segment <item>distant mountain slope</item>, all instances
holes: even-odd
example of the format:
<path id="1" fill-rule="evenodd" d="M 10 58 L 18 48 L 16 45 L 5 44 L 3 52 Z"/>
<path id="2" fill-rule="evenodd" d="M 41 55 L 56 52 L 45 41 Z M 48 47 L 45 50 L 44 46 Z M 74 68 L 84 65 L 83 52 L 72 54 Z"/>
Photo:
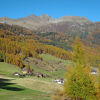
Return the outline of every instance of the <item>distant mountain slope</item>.
<path id="1" fill-rule="evenodd" d="M 91 43 L 94 44 L 100 44 L 100 22 L 92 22 L 86 18 L 85 17 L 73 16 L 64 16 L 60 18 L 56 19 L 53 18 L 45 14 L 40 16 L 32 15 L 25 17 L 17 19 L 13 19 L 5 17 L 0 18 L 0 23 L 6 23 L 12 25 L 16 25 L 27 28 L 27 29 L 32 30 L 31 33 L 35 35 L 34 33 L 36 33 L 40 38 L 40 34 L 42 38 L 47 38 L 49 40 L 53 40 L 53 41 L 53 43 L 48 43 L 51 44 L 56 45 L 56 43 L 54 43 L 54 41 L 58 40 L 57 41 L 57 45 L 59 41 L 60 42 L 64 42 L 65 43 L 67 41 L 73 41 L 77 35 L 78 36 L 84 41 L 86 42 L 88 41 L 91 45 Z M 26 32 L 28 33 L 29 32 L 30 34 L 30 31 Z M 56 36 L 53 35 L 56 33 Z M 61 47 L 60 45 L 59 47 Z"/>
<path id="2" fill-rule="evenodd" d="M 23 38 L 34 39 L 38 41 L 45 41 L 43 42 L 47 41 L 51 41 L 50 40 L 42 37 L 36 34 L 32 31 L 24 27 L 23 27 L 16 25 L 12 25 L 0 23 L 0 33 L 4 34 L 1 36 L 6 36 L 11 34 L 12 35 L 23 36 Z"/>
<path id="3" fill-rule="evenodd" d="M 39 16 L 33 15 L 32 15 L 25 17 L 17 19 L 13 19 L 6 17 L 1 17 L 0 19 L 0 23 L 6 23 L 12 25 L 12 24 L 21 26 L 31 29 L 36 29 L 42 26 L 47 25 L 52 23 L 53 25 L 53 23 L 66 22 L 67 21 L 68 22 L 72 22 L 81 23 L 79 24 L 84 23 L 88 23 L 92 22 L 90 21 L 84 17 L 72 16 L 64 16 L 60 18 L 56 19 L 52 18 L 49 16 L 44 14 L 44 15 Z"/>
<path id="4" fill-rule="evenodd" d="M 58 38 L 54 38 L 53 36 L 54 32 L 48 32 L 47 34 L 43 34 L 39 32 L 37 33 L 35 33 L 35 32 L 23 27 L 16 25 L 11 25 L 0 23 L 0 35 L 1 33 L 0 37 L 2 34 L 2 37 L 7 37 L 9 35 L 14 35 L 15 36 L 16 35 L 21 37 L 22 39 L 22 36 L 24 40 L 24 38 L 29 39 L 33 39 L 37 40 L 37 41 L 42 43 L 56 46 L 62 48 L 67 49 L 65 48 L 70 48 L 65 44 L 67 43 L 62 43 L 66 38 L 64 34 L 62 33 L 54 33 L 58 36 L 55 36 Z M 61 41 L 59 41 L 60 38 Z"/>
<path id="5" fill-rule="evenodd" d="M 6 23 L 11 25 L 14 24 L 12 25 L 17 25 L 25 27 L 31 29 L 36 29 L 40 26 L 45 25 L 49 23 L 49 21 L 52 21 L 54 19 L 48 16 L 49 15 L 45 15 L 39 16 L 32 15 L 22 18 L 17 19 L 13 19 L 6 17 L 4 17 L 0 18 L 0 23 Z"/>
<path id="6" fill-rule="evenodd" d="M 71 22 L 61 22 L 54 24 L 50 24 L 46 26 L 43 26 L 37 29 L 39 30 L 36 30 L 40 32 L 41 35 L 42 33 L 45 38 L 46 36 L 46 34 L 54 32 L 55 33 L 59 33 L 59 32 L 63 34 L 62 36 L 66 37 L 65 38 L 65 40 L 74 40 L 76 36 L 79 36 L 83 41 L 87 41 L 93 44 L 99 44 L 100 46 L 100 22 L 92 23 L 83 23 L 79 24 L 81 23 Z M 55 34 L 49 34 L 50 36 L 52 35 L 54 37 Z M 58 36 L 61 38 L 62 38 L 60 35 Z"/>

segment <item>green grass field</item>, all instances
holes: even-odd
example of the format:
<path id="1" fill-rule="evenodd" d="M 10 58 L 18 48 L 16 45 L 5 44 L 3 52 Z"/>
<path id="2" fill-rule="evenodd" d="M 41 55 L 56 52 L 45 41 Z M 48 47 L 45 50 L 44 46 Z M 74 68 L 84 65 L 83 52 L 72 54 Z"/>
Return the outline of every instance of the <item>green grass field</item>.
<path id="1" fill-rule="evenodd" d="M 48 54 L 42 54 L 39 56 L 43 58 L 43 61 L 50 62 L 48 63 L 54 64 L 57 70 L 53 72 L 44 70 L 42 68 L 38 68 L 34 66 L 30 66 L 35 70 L 33 71 L 39 72 L 43 72 L 41 73 L 48 74 L 50 76 L 51 76 L 52 79 L 60 77 L 64 78 L 65 72 L 68 70 L 66 70 L 68 65 L 69 67 L 72 63 L 72 62 L 68 60 L 64 60 Z M 61 62 L 59 66 L 57 63 L 59 62 Z M 65 67 L 63 70 L 62 66 L 66 66 Z M 55 65 L 55 63 L 56 63 L 56 64 Z M 47 66 L 48 66 L 48 65 L 47 64 Z"/>
<path id="2" fill-rule="evenodd" d="M 72 62 L 68 60 L 64 60 L 48 54 L 40 54 L 40 58 L 41 56 L 43 60 L 33 58 L 29 57 L 23 62 L 26 64 L 27 64 L 27 60 L 29 62 L 31 67 L 34 71 L 34 73 L 39 72 L 40 72 L 49 76 L 50 76 L 49 80 L 51 78 L 52 79 L 62 77 L 60 78 L 64 78 L 64 77 L 67 67 L 71 65 L 72 63 Z"/>
<path id="3" fill-rule="evenodd" d="M 16 85 L 16 83 L 13 83 L 9 80 L 11 79 L 4 78 L 0 78 L 0 100 L 50 100 L 51 98 L 50 99 L 50 94 L 44 93 L 46 92 L 42 92 L 35 90 L 33 90 L 20 85 Z"/>
<path id="4" fill-rule="evenodd" d="M 64 75 L 66 71 L 66 70 L 59 68 L 58 67 L 57 71 L 53 72 L 47 71 L 40 68 L 38 68 L 35 66 L 31 66 L 34 70 L 36 72 L 40 72 L 44 74 L 47 74 L 51 76 L 50 78 L 39 78 L 31 76 L 29 76 L 22 78 L 15 77 L 12 75 L 15 71 L 16 72 L 22 73 L 19 67 L 18 67 L 14 65 L 9 64 L 1 62 L 0 63 L 0 100 L 52 100 L 51 95 L 56 91 L 54 90 L 61 89 L 62 89 L 63 86 L 57 84 L 52 81 L 55 78 L 60 77 L 64 77 Z M 62 65 L 63 64 L 67 66 L 66 67 L 70 64 L 71 64 L 71 61 L 68 61 L 57 58 L 47 54 L 41 54 L 43 55 L 39 55 L 43 58 L 43 61 L 51 62 L 55 62 L 54 61 L 58 63 L 60 60 Z"/>
<path id="5" fill-rule="evenodd" d="M 54 79 L 58 77 L 64 77 L 64 75 L 66 71 L 66 70 L 60 68 L 56 66 L 56 68 L 58 68 L 55 72 L 47 71 L 41 68 L 37 68 L 36 66 L 32 66 L 30 67 L 34 69 L 34 72 L 40 72 L 44 74 L 46 74 L 52 77 L 46 78 L 39 78 L 31 76 L 29 76 L 22 78 L 14 77 L 12 74 L 15 72 L 19 72 L 21 75 L 22 73 L 19 67 L 18 67 L 14 65 L 9 64 L 2 62 L 0 62 L 0 100 L 51 100 L 51 95 L 54 91 L 58 89 L 62 89 L 62 86 L 57 84 L 51 81 Z M 66 65 L 66 66 L 72 62 L 64 60 L 63 60 L 47 54 L 41 54 L 43 55 L 39 55 L 43 58 L 43 61 L 51 63 L 54 62 L 59 63 L 57 62 L 61 61 L 61 65 Z M 56 63 L 55 65 L 57 65 Z"/>
<path id="6" fill-rule="evenodd" d="M 66 70 L 60 69 L 56 70 L 58 71 L 53 72 L 47 71 L 40 68 L 34 67 L 36 66 L 31 66 L 32 69 L 34 69 L 34 72 L 40 72 L 44 74 L 46 74 L 50 76 L 50 78 L 46 78 L 46 80 L 50 80 L 61 77 L 61 78 L 65 78 L 64 77 Z M 45 79 L 44 78 L 44 80 L 45 80 Z"/>
<path id="7" fill-rule="evenodd" d="M 44 70 L 44 69 L 36 67 L 37 66 L 31 66 L 31 67 L 34 71 L 35 72 L 41 72 L 41 73 L 49 75 L 51 79 L 58 78 L 59 77 L 63 77 L 63 79 L 66 71 L 65 69 L 57 68 L 58 69 L 57 70 L 53 72 Z M 0 62 L 0 74 L 4 74 L 4 75 L 12 77 L 12 75 L 15 71 L 16 72 L 22 73 L 19 67 L 14 65 L 9 64 Z M 39 55 L 43 58 L 44 61 L 51 62 L 53 61 L 54 63 L 54 61 L 57 62 L 61 61 L 61 65 L 63 65 L 63 64 L 67 66 L 69 65 L 67 64 L 71 64 L 71 61 L 69 61 L 63 60 L 53 56 L 46 54 L 41 54 L 43 55 Z M 56 66 L 57 67 L 57 63 Z"/>
<path id="8" fill-rule="evenodd" d="M 14 77 L 13 78 L 12 73 L 17 72 L 21 73 L 21 70 L 16 66 L 10 64 L 4 63 L 0 63 L 0 100 L 51 100 L 51 94 L 57 89 L 62 89 L 62 86 L 58 85 L 59 84 L 54 83 L 49 79 L 41 79 L 43 78 L 38 79 L 37 77 L 30 77 L 20 78 Z M 38 69 L 42 71 L 44 70 Z"/>
<path id="9" fill-rule="evenodd" d="M 66 67 L 72 63 L 70 60 L 64 60 L 51 55 L 47 54 L 41 54 L 40 57 L 42 57 L 44 61 L 50 62 L 55 61 L 56 62 L 60 62 L 65 65 L 66 65 Z"/>
<path id="10" fill-rule="evenodd" d="M 15 72 L 17 72 L 21 73 L 21 71 L 19 67 L 14 65 L 9 64 L 2 62 L 0 62 L 0 74 L 3 74 L 7 76 L 13 76 L 11 75 Z"/>

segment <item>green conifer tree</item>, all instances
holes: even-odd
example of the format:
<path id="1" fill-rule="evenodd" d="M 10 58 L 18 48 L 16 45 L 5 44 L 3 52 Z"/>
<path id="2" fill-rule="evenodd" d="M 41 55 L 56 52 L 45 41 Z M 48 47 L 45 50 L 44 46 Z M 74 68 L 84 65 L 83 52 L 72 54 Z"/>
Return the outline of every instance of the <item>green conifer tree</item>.
<path id="1" fill-rule="evenodd" d="M 83 46 L 79 38 L 77 36 L 74 44 L 73 53 L 73 62 L 77 63 L 78 65 L 78 63 L 84 65 L 85 65 L 85 54 L 83 50 L 83 47 L 81 46 Z"/>
<path id="2" fill-rule="evenodd" d="M 66 93 L 72 98 L 75 100 L 88 100 L 91 96 L 91 98 L 95 98 L 95 92 L 94 81 L 92 77 L 90 75 L 87 70 L 84 69 L 86 68 L 81 67 L 83 66 L 79 64 L 78 66 L 78 63 L 76 67 L 75 65 L 74 68 L 69 72 L 67 72 L 66 76 L 66 80 L 64 85 L 64 89 L 65 93 Z M 94 100 L 96 99 L 92 99 L 90 100 Z"/>
<path id="3" fill-rule="evenodd" d="M 64 86 L 64 90 L 65 94 L 67 94 L 71 99 L 76 100 L 96 100 L 95 95 L 95 88 L 93 78 L 91 76 L 90 71 L 89 67 L 90 68 L 87 64 L 86 66 L 85 58 L 85 54 L 82 47 L 82 43 L 80 42 L 79 38 L 76 38 L 75 45 L 74 44 L 73 59 L 73 63 L 75 63 L 73 67 L 70 71 L 66 73 Z M 89 99 L 90 98 L 92 99 Z"/>

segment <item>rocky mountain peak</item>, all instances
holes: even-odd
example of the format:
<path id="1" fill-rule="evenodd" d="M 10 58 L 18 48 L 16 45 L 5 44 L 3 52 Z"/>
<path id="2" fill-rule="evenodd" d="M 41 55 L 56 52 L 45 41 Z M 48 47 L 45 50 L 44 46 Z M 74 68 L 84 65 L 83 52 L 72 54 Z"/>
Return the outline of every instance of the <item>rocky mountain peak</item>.
<path id="1" fill-rule="evenodd" d="M 82 16 L 83 17 L 75 16 L 62 16 L 62 17 L 57 19 L 53 18 L 46 14 L 40 15 L 42 16 L 37 16 L 33 14 L 32 14 L 30 15 L 29 16 L 17 19 L 13 19 L 9 18 L 7 18 L 7 16 L 5 21 L 4 17 L 1 17 L 0 19 L 0 23 L 4 23 L 6 21 L 7 24 L 16 25 L 22 26 L 33 30 L 33 29 L 37 29 L 39 27 L 43 26 L 44 27 L 51 24 L 58 24 L 55 26 L 64 24 L 65 26 L 66 21 L 69 27 L 69 23 L 68 22 L 75 24 L 74 23 L 82 24 L 86 23 L 90 23 L 92 21 L 90 21 L 86 18 Z"/>

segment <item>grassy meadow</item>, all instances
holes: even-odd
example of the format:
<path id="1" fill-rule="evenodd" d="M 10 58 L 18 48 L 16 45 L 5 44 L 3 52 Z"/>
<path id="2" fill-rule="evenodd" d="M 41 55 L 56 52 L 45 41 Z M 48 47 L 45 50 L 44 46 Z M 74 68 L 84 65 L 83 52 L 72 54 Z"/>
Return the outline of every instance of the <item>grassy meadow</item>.
<path id="1" fill-rule="evenodd" d="M 50 100 L 50 94 L 47 94 L 47 93 L 36 90 L 35 90 L 28 88 L 24 87 L 26 86 L 17 85 L 17 84 L 12 82 L 11 80 L 15 80 L 13 79 L 12 79 L 8 78 L 10 79 L 6 78 L 2 77 L 2 79 L 0 76 L 0 100 Z"/>
<path id="2" fill-rule="evenodd" d="M 53 92 L 54 93 L 57 89 L 62 89 L 62 86 L 57 84 L 53 82 L 53 79 L 62 76 L 60 77 L 64 77 L 65 72 L 66 71 L 62 69 L 62 70 L 58 68 L 59 69 L 55 72 L 52 72 L 44 70 L 40 68 L 35 67 L 37 66 L 32 66 L 30 67 L 34 69 L 34 72 L 40 72 L 44 74 L 47 74 L 51 76 L 50 78 L 39 78 L 31 76 L 27 76 L 23 78 L 19 78 L 12 75 L 15 72 L 20 72 L 18 73 L 22 74 L 21 69 L 17 66 L 9 64 L 2 62 L 0 62 L 0 100 L 51 100 L 51 96 Z M 48 57 L 46 58 L 46 55 L 41 55 L 41 57 L 42 57 L 44 61 L 53 61 L 51 60 L 59 61 L 59 59 L 55 57 L 48 55 L 47 55 Z M 66 62 L 62 60 L 65 65 Z"/>
<path id="3" fill-rule="evenodd" d="M 57 70 L 53 72 L 42 69 L 41 66 L 39 69 L 37 66 L 33 65 L 31 65 L 31 67 L 34 71 L 35 72 L 41 72 L 41 73 L 49 75 L 51 77 L 45 78 L 39 78 L 32 76 L 27 76 L 23 78 L 19 78 L 12 75 L 15 72 L 20 72 L 18 73 L 22 74 L 21 69 L 17 66 L 9 64 L 2 62 L 0 62 L 0 100 L 52 100 L 51 97 L 52 93 L 53 93 L 58 89 L 62 89 L 62 85 L 60 85 L 56 83 L 53 82 L 53 79 L 60 77 L 64 78 L 64 77 L 66 70 L 67 67 L 72 64 L 72 62 L 70 61 L 63 60 L 56 57 L 52 56 L 48 54 L 44 54 L 40 55 L 43 59 L 44 62 L 53 63 L 51 64 L 55 63 L 54 64 L 57 69 Z M 66 68 L 65 69 L 61 68 L 63 64 L 64 66 L 65 64 Z M 60 62 L 60 65 L 57 66 L 58 62 Z M 49 66 L 47 65 L 46 65 L 47 67 Z M 61 67 L 58 66 L 62 65 L 61 66 Z"/>

